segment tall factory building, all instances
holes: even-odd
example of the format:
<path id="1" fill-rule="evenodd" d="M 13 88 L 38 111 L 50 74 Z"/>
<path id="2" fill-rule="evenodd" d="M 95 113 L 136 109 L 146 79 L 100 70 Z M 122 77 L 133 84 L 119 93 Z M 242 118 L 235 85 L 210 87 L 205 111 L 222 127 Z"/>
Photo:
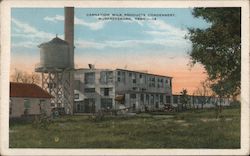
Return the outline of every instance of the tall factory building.
<path id="1" fill-rule="evenodd" d="M 93 66 L 89 69 L 77 69 L 75 72 L 75 100 L 74 113 L 91 113 L 106 109 L 116 109 L 128 108 L 130 112 L 135 112 L 149 110 L 159 110 L 163 108 L 165 104 L 171 104 L 172 96 L 172 77 L 141 72 L 121 69 L 117 69 L 113 70 L 109 69 L 95 69 Z"/>

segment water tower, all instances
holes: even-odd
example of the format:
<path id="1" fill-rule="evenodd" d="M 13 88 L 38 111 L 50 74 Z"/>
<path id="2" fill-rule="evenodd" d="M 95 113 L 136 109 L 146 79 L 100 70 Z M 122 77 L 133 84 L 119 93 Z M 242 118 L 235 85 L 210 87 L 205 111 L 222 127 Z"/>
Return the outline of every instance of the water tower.
<path id="1" fill-rule="evenodd" d="M 42 88 L 55 97 L 50 101 L 54 107 L 65 109 L 64 110 L 66 114 L 73 114 L 74 92 L 74 51 L 74 7 L 65 7 L 65 23 L 64 27 L 65 33 L 65 41 L 56 36 L 51 41 L 43 43 L 38 46 L 40 49 L 40 63 L 36 67 L 35 71 L 41 73 L 42 77 Z"/>

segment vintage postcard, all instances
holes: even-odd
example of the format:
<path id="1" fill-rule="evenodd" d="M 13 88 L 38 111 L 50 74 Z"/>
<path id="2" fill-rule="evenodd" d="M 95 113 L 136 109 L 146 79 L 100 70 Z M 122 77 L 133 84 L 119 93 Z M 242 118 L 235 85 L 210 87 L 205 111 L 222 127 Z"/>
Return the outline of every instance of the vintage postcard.
<path id="1" fill-rule="evenodd" d="M 249 2 L 244 0 L 238 1 L 111 1 L 7 1 L 1 1 L 1 121 L 1 155 L 249 155 Z"/>

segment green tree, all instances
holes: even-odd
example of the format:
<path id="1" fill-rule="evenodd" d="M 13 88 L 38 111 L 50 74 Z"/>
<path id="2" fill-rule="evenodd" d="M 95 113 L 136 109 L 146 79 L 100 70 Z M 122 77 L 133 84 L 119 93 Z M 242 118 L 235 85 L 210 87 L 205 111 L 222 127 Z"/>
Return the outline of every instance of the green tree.
<path id="1" fill-rule="evenodd" d="M 184 89 L 179 93 L 181 94 L 180 98 L 180 102 L 182 110 L 186 109 L 185 110 L 187 109 L 187 105 L 188 105 L 190 100 L 189 99 L 189 95 L 188 97 L 187 91 L 188 90 Z"/>
<path id="2" fill-rule="evenodd" d="M 189 54 L 191 57 L 191 64 L 201 63 L 204 67 L 208 75 L 208 79 L 212 82 L 211 88 L 219 97 L 228 96 L 235 96 L 240 94 L 241 74 L 241 8 L 230 8 L 226 7 L 224 8 L 197 8 L 193 9 L 193 13 L 194 17 L 201 18 L 205 19 L 209 24 L 210 22 L 210 27 L 205 29 L 193 28 L 189 28 L 189 33 L 186 37 L 192 42 L 192 49 Z"/>

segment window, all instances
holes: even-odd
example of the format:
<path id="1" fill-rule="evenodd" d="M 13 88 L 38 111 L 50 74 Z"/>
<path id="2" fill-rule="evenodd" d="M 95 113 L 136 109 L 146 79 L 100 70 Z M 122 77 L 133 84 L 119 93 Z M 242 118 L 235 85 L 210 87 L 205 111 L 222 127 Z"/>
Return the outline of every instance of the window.
<path id="1" fill-rule="evenodd" d="M 159 104 L 160 103 L 156 102 L 155 107 L 158 108 L 159 108 Z"/>
<path id="2" fill-rule="evenodd" d="M 173 96 L 173 101 L 174 103 L 178 103 L 178 96 Z"/>
<path id="3" fill-rule="evenodd" d="M 95 106 L 95 99 L 93 98 L 88 98 L 84 99 L 84 112 L 88 113 L 92 113 L 95 112 L 96 107 Z"/>
<path id="4" fill-rule="evenodd" d="M 158 88 L 160 88 L 160 84 L 158 82 L 157 87 Z"/>
<path id="5" fill-rule="evenodd" d="M 160 102 L 164 103 L 163 102 L 163 95 L 160 95 Z"/>
<path id="6" fill-rule="evenodd" d="M 102 98 L 101 101 L 101 108 L 107 109 L 111 109 L 112 107 L 112 98 Z"/>
<path id="7" fill-rule="evenodd" d="M 149 101 L 149 95 L 147 93 L 146 97 L 146 101 Z"/>
<path id="8" fill-rule="evenodd" d="M 28 99 L 24 99 L 24 108 L 26 109 L 30 109 L 31 105 L 30 107 L 30 100 Z"/>
<path id="9" fill-rule="evenodd" d="M 134 83 L 136 83 L 136 79 L 134 77 L 133 82 Z"/>
<path id="10" fill-rule="evenodd" d="M 171 103 L 171 99 L 170 96 L 166 96 L 166 103 Z"/>
<path id="11" fill-rule="evenodd" d="M 140 98 L 142 102 L 143 100 L 144 102 L 144 94 L 141 94 Z"/>
<path id="12" fill-rule="evenodd" d="M 84 91 L 85 93 L 94 93 L 95 92 L 95 88 L 84 88 Z M 79 95 L 78 95 L 79 96 Z M 79 97 L 78 97 L 79 98 Z"/>
<path id="13" fill-rule="evenodd" d="M 163 88 L 164 87 L 163 80 L 161 77 L 160 82 L 160 88 Z"/>
<path id="14" fill-rule="evenodd" d="M 108 83 L 112 83 L 113 81 L 113 72 L 111 71 L 101 71 L 100 74 L 100 82 L 105 84 Z"/>
<path id="15" fill-rule="evenodd" d="M 24 115 L 25 115 L 29 114 L 29 110 L 31 106 L 30 104 L 30 100 L 28 99 L 24 99 Z"/>
<path id="16" fill-rule="evenodd" d="M 136 104 L 133 104 L 133 111 L 137 110 L 136 109 Z"/>
<path id="17" fill-rule="evenodd" d="M 85 73 L 85 77 L 84 78 L 85 84 L 94 84 L 95 82 L 95 73 L 93 72 L 89 73 Z"/>
<path id="18" fill-rule="evenodd" d="M 136 99 L 136 94 L 130 94 L 130 98 L 132 99 Z"/>
<path id="19" fill-rule="evenodd" d="M 74 94 L 74 99 L 79 99 L 79 94 Z M 85 89 L 86 89 L 86 88 L 85 87 Z"/>
<path id="20" fill-rule="evenodd" d="M 101 88 L 100 91 L 101 91 L 101 95 L 106 96 L 110 96 L 113 89 L 111 88 Z"/>
<path id="21" fill-rule="evenodd" d="M 104 96 L 109 96 L 109 88 L 104 88 Z"/>
<path id="22" fill-rule="evenodd" d="M 151 80 L 150 84 L 151 82 L 151 87 L 155 87 L 155 78 L 153 77 L 152 76 Z"/>
<path id="23" fill-rule="evenodd" d="M 129 77 L 132 77 L 132 73 L 129 73 Z"/>
<path id="24" fill-rule="evenodd" d="M 146 83 L 145 80 L 145 75 L 140 74 L 139 76 L 140 80 L 140 84 L 142 84 Z"/>
<path id="25" fill-rule="evenodd" d="M 168 84 L 168 79 L 165 80 L 166 84 Z"/>
<path id="26" fill-rule="evenodd" d="M 80 104 L 77 104 L 77 111 L 80 111 L 81 109 Z"/>
<path id="27" fill-rule="evenodd" d="M 124 71 L 120 72 L 122 71 L 118 71 L 117 74 L 117 82 L 127 83 L 124 81 L 126 81 L 125 78 L 126 80 L 125 76 L 126 78 L 125 73 Z M 119 74 L 118 75 L 118 73 L 119 73 Z"/>
<path id="28" fill-rule="evenodd" d="M 155 78 L 153 76 L 152 81 L 153 82 L 155 82 Z"/>
<path id="29" fill-rule="evenodd" d="M 155 95 L 151 94 L 151 101 L 150 101 L 152 105 L 154 102 L 154 96 Z"/>
<path id="30" fill-rule="evenodd" d="M 45 111 L 45 100 L 40 100 L 39 106 L 40 112 Z"/>
<path id="31" fill-rule="evenodd" d="M 199 104 L 203 103 L 204 100 L 205 102 L 205 97 L 198 97 L 198 102 Z"/>

